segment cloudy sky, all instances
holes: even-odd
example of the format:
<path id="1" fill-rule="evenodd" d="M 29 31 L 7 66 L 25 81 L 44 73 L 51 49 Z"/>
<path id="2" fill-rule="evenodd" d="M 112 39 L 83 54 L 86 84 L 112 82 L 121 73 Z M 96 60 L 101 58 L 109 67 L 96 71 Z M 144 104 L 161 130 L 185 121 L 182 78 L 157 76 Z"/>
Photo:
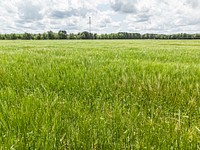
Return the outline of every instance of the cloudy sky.
<path id="1" fill-rule="evenodd" d="M 60 30 L 65 30 L 75 33 L 88 30 L 88 26 L 89 15 L 92 19 L 92 32 L 101 33 L 107 33 L 123 31 L 129 32 L 152 33 L 177 33 L 181 32 L 192 33 L 200 32 L 200 0 L 0 0 L 0 33 L 21 33 L 26 32 L 37 33 L 51 30 L 56 32 Z"/>

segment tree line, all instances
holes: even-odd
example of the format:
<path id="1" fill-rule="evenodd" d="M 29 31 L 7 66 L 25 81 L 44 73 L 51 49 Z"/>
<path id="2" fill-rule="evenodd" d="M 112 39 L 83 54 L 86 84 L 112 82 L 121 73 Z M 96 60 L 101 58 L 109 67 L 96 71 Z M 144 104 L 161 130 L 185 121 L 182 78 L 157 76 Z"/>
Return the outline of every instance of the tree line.
<path id="1" fill-rule="evenodd" d="M 26 33 L 20 34 L 14 34 L 16 33 L 8 34 L 0 34 L 0 40 L 50 40 L 69 39 L 69 40 L 74 39 L 116 39 L 200 39 L 200 33 L 196 34 L 178 33 L 180 34 L 152 34 L 146 33 L 148 34 L 133 33 L 123 32 L 104 34 L 90 33 L 86 31 L 77 33 L 78 34 L 72 33 L 66 33 L 68 32 L 64 30 L 60 30 L 60 31 L 56 33 L 57 32 L 50 31 L 42 33 L 35 34 L 24 32 Z"/>

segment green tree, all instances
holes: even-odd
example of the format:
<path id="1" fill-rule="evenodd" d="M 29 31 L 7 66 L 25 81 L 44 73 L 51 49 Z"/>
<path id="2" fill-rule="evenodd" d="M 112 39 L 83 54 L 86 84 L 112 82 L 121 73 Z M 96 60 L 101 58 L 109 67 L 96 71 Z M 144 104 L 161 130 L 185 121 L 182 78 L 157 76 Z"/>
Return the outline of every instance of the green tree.
<path id="1" fill-rule="evenodd" d="M 58 38 L 61 39 L 67 39 L 67 32 L 64 30 L 60 30 L 58 33 Z"/>
<path id="2" fill-rule="evenodd" d="M 47 34 L 47 38 L 50 39 L 54 39 L 55 37 L 53 31 L 48 31 Z"/>

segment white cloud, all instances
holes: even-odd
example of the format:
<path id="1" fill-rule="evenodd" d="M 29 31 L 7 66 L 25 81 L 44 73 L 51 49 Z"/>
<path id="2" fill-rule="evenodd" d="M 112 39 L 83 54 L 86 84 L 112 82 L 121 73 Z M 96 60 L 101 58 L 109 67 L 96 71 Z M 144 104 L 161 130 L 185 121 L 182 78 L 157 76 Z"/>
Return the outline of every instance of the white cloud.
<path id="1" fill-rule="evenodd" d="M 141 1 L 136 1 L 134 4 L 134 11 L 128 13 L 126 18 L 125 21 L 128 25 L 128 29 L 131 31 L 147 32 L 162 33 L 186 32 L 198 32 L 199 27 L 196 27 L 200 25 L 200 16 L 198 15 L 200 12 L 200 8 L 199 1 L 195 0 L 190 0 L 192 1 L 186 0 L 165 0 L 161 1 L 155 0 L 148 1 L 150 0 L 145 0 Z M 122 13 L 127 13 L 122 9 L 118 11 Z M 124 7 L 122 6 L 127 4 L 123 2 L 121 7 L 123 8 Z M 120 0 L 114 0 L 119 3 Z M 126 0 L 124 1 L 128 1 L 130 0 Z"/>
<path id="2" fill-rule="evenodd" d="M 9 0 L 9 1 L 0 1 L 0 8 L 1 12 L 0 17 L 0 33 L 21 32 L 42 32 L 50 30 L 57 31 L 63 29 L 69 32 L 80 32 L 88 29 L 88 17 L 92 16 L 92 30 L 99 33 L 125 31 L 147 33 L 145 32 L 164 33 L 187 32 L 199 32 L 200 26 L 200 0 L 162 0 L 164 1 L 156 0 L 95 0 L 97 1 L 91 0 L 36 0 Z"/>
<path id="3" fill-rule="evenodd" d="M 137 3 L 137 0 L 111 0 L 110 3 L 112 8 L 116 11 L 127 13 L 135 13 L 136 11 L 136 7 L 135 7 Z"/>

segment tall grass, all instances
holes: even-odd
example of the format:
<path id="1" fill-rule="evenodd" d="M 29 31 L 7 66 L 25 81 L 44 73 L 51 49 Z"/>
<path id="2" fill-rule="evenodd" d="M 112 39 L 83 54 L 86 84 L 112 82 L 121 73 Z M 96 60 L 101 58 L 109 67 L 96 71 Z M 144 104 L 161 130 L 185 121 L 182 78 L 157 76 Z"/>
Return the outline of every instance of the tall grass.
<path id="1" fill-rule="evenodd" d="M 200 149 L 200 79 L 200 51 L 199 49 L 200 41 L 142 41 L 137 41 L 0 41 L 0 149 L 82 149 L 196 149 Z"/>

